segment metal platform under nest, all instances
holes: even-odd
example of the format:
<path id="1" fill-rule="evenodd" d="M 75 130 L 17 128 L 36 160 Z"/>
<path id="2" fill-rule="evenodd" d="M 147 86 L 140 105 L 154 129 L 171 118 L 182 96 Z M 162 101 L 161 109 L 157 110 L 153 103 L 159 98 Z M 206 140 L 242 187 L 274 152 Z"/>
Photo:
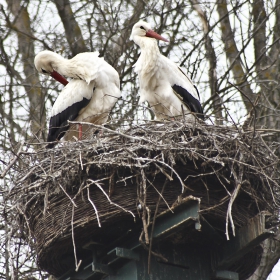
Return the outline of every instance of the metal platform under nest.
<path id="1" fill-rule="evenodd" d="M 139 232 L 131 232 L 122 239 L 116 241 L 116 247 L 97 256 L 96 251 L 100 251 L 99 245 L 92 242 L 87 245 L 87 249 L 92 251 L 92 258 L 82 265 L 77 272 L 73 270 L 66 273 L 58 280 L 95 280 L 99 279 L 122 280 L 158 279 L 165 280 L 189 279 L 193 280 L 228 279 L 245 279 L 254 272 L 259 263 L 262 251 L 259 245 L 262 241 L 274 234 L 273 229 L 266 229 L 265 225 L 268 214 L 263 211 L 249 221 L 248 224 L 239 229 L 235 237 L 231 237 L 228 241 L 223 237 L 204 219 L 200 219 L 200 200 L 193 198 L 187 200 L 178 206 L 159 215 L 156 219 L 153 230 L 151 224 L 148 234 L 153 245 L 149 253 L 149 244 L 142 245 L 139 241 Z M 245 265 L 244 258 L 247 260 Z"/>

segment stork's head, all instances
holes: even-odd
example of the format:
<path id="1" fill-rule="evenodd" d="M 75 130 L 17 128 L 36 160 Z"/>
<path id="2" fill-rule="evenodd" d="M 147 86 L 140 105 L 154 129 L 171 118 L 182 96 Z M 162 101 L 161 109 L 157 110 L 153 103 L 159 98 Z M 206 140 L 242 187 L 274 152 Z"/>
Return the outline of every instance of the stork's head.
<path id="1" fill-rule="evenodd" d="M 140 21 L 136 23 L 133 27 L 130 39 L 135 41 L 136 43 L 137 41 L 137 37 L 147 37 L 154 38 L 158 40 L 161 40 L 167 42 L 169 41 L 154 31 L 152 30 L 151 26 L 147 22 L 140 20 Z"/>
<path id="2" fill-rule="evenodd" d="M 46 50 L 39 53 L 35 56 L 34 63 L 36 68 L 38 72 L 43 74 L 50 75 L 53 71 L 54 70 L 52 65 L 57 54 L 53 52 Z"/>
<path id="3" fill-rule="evenodd" d="M 61 83 L 65 85 L 69 82 L 68 81 L 56 71 L 54 69 L 56 64 L 57 65 L 63 59 L 61 56 L 56 53 L 52 52 L 53 51 L 44 50 L 36 55 L 34 61 L 35 67 L 39 73 L 52 76 L 55 79 Z"/>

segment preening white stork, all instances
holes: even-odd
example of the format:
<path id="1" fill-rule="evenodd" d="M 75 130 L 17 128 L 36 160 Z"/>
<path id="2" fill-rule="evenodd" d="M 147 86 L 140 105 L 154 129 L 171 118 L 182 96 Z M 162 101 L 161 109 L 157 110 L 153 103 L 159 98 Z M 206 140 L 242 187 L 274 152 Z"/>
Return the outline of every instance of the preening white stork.
<path id="1" fill-rule="evenodd" d="M 81 126 L 73 125 L 69 126 L 68 121 L 78 121 L 88 122 L 100 125 L 105 123 L 111 110 L 121 95 L 119 76 L 116 70 L 102 58 L 98 57 L 99 52 L 91 52 L 81 53 L 70 59 L 65 59 L 57 53 L 45 50 L 39 53 L 35 56 L 34 63 L 37 70 L 41 73 L 50 75 L 58 81 L 65 85 L 55 102 L 52 109 L 49 125 L 49 131 L 47 141 L 52 142 L 59 140 L 64 136 L 64 140 L 73 140 L 74 137 L 81 139 Z M 83 131 L 88 130 L 91 126 L 83 125 L 82 127 Z M 49 143 L 46 148 L 51 148 L 57 143 Z M 73 78 L 69 83 L 63 76 Z"/>
<path id="2" fill-rule="evenodd" d="M 193 84 L 191 80 L 182 70 L 182 69 L 169 59 L 161 54 L 158 47 L 156 39 L 168 42 L 165 38 L 153 31 L 148 23 L 141 20 L 134 25 L 132 31 L 130 39 L 134 41 L 141 49 L 141 54 L 135 65 L 135 71 L 138 73 L 140 85 L 140 98 L 139 103 L 147 101 L 155 113 L 156 119 L 160 120 L 172 117 L 181 116 L 184 114 L 186 119 L 190 121 L 194 121 L 196 116 L 202 119 L 204 118 L 203 111 L 199 99 L 199 94 L 197 89 Z"/>

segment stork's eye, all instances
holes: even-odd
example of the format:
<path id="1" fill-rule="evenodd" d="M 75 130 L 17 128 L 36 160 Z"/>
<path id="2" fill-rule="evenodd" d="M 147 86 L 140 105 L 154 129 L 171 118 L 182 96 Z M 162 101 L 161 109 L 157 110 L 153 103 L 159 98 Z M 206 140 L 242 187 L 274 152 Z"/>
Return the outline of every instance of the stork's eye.
<path id="1" fill-rule="evenodd" d="M 41 69 L 43 73 L 47 74 L 48 72 L 43 69 Z"/>
<path id="2" fill-rule="evenodd" d="M 140 29 L 146 30 L 145 29 L 143 26 L 140 26 Z"/>

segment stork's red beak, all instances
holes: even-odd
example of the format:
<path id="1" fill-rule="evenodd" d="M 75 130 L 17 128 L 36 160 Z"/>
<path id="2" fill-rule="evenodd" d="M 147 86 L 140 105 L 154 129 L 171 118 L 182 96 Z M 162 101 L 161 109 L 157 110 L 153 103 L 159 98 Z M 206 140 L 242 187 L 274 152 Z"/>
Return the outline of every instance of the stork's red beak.
<path id="1" fill-rule="evenodd" d="M 169 42 L 169 41 L 154 31 L 150 29 L 150 31 L 149 29 L 146 33 L 146 36 L 149 37 L 153 38 L 167 42 Z"/>
<path id="2" fill-rule="evenodd" d="M 54 70 L 53 71 L 50 75 L 56 80 L 65 86 L 69 83 L 68 82 L 64 77 Z"/>

